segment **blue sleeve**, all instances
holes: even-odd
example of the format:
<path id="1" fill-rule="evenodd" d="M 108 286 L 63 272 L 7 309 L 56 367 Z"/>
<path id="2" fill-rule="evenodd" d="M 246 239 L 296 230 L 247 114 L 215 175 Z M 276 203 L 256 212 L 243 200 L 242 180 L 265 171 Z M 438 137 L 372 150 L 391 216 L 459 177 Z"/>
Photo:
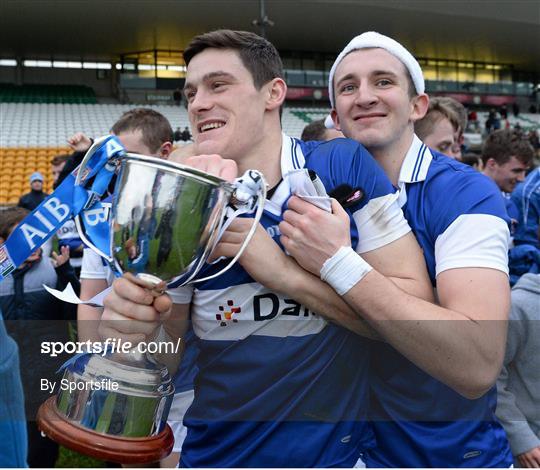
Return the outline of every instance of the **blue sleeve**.
<path id="1" fill-rule="evenodd" d="M 306 167 L 316 171 L 329 193 L 338 186 L 346 184 L 355 189 L 359 188 L 364 192 L 364 197 L 357 208 L 361 209 L 369 200 L 394 193 L 395 189 L 382 169 L 365 148 L 355 140 L 339 138 L 328 142 L 310 142 L 302 146 L 306 159 Z"/>
<path id="2" fill-rule="evenodd" d="M 492 180 L 473 169 L 465 169 L 459 168 L 452 171 L 442 171 L 429 178 L 430 189 L 423 194 L 429 195 L 428 204 L 423 209 L 429 214 L 431 235 L 434 240 L 462 215 L 490 215 L 501 219 L 507 224 L 511 223 L 506 211 L 504 199 L 499 189 Z"/>
<path id="3" fill-rule="evenodd" d="M 26 462 L 27 444 L 26 421 L 24 410 L 24 402 L 22 386 L 19 371 L 18 349 L 13 339 L 8 336 L 0 312 L 0 467 L 27 467 Z"/>
<path id="4" fill-rule="evenodd" d="M 348 205 L 346 209 L 351 219 L 351 239 L 352 245 L 358 253 L 363 253 L 383 247 L 395 241 L 410 232 L 410 228 L 397 201 L 397 195 L 396 191 L 382 169 L 365 148 L 358 143 L 348 139 L 337 139 L 330 142 L 323 143 L 314 148 L 306 157 L 306 166 L 316 172 L 330 195 L 335 188 L 346 185 L 347 189 L 339 191 L 341 197 L 346 198 L 354 193 L 363 195 L 358 201 Z"/>

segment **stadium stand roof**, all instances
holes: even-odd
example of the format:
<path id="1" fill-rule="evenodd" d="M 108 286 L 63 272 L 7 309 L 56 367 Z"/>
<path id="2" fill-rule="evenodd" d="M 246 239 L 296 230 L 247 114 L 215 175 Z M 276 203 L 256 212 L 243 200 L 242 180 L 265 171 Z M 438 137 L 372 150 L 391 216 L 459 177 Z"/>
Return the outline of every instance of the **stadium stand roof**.
<path id="1" fill-rule="evenodd" d="M 275 25 L 268 29 L 268 37 L 281 50 L 336 52 L 354 35 L 367 30 L 375 30 L 396 37 L 421 57 L 429 57 L 514 64 L 521 69 L 540 74 L 540 9 L 538 0 L 501 0 L 489 2 L 482 0 L 410 0 L 406 1 L 354 0 L 266 0 L 266 12 Z M 16 57 L 51 58 L 52 54 L 79 59 L 111 60 L 126 52 L 157 49 L 181 50 L 194 34 L 221 27 L 239 29 L 258 30 L 251 22 L 259 16 L 259 2 L 255 0 L 115 0 L 100 0 L 69 2 L 53 0 L 19 0 L 2 2 L 2 27 L 0 31 L 0 57 Z"/>

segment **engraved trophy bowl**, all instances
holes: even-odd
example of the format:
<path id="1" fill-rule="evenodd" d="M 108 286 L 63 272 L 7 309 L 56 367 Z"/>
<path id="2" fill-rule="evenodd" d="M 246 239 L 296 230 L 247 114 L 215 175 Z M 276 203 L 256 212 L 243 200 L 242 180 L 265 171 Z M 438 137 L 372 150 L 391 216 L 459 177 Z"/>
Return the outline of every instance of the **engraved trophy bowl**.
<path id="1" fill-rule="evenodd" d="M 108 253 L 94 244 L 82 217 L 76 217 L 76 224 L 84 243 L 105 258 L 117 273 L 130 273 L 150 288 L 172 282 L 179 286 L 220 276 L 235 263 L 251 239 L 262 214 L 267 186 L 260 172 L 250 171 L 248 192 L 240 179 L 232 183 L 195 169 L 153 157 L 131 154 L 125 154 L 115 162 L 117 178 L 108 225 Z M 59 443 L 84 454 L 119 463 L 145 463 L 159 461 L 171 452 L 174 440 L 171 429 L 166 423 L 175 390 L 166 367 L 158 363 L 151 354 L 138 352 L 136 348 L 127 353 L 110 351 L 103 354 L 82 354 L 65 363 L 60 393 L 43 404 L 38 413 L 38 424 L 43 433 Z M 237 207 L 250 204 L 250 212 L 255 212 L 253 224 L 239 253 L 220 271 L 204 278 L 195 278 L 209 257 L 228 221 L 238 216 Z M 83 160 L 79 174 L 83 173 L 84 165 L 92 151 L 92 147 Z M 231 203 L 235 205 L 236 214 L 230 214 Z"/>

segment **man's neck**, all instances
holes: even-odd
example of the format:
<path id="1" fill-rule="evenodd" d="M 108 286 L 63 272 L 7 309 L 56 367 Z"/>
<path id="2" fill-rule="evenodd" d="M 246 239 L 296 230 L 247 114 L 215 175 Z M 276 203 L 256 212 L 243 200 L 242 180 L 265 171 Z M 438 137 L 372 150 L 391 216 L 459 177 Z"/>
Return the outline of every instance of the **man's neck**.
<path id="1" fill-rule="evenodd" d="M 398 140 L 384 147 L 367 148 L 368 150 L 382 167 L 392 184 L 397 187 L 401 168 L 408 151 L 413 141 L 414 133 L 410 132 L 405 134 Z"/>
<path id="2" fill-rule="evenodd" d="M 281 155 L 282 137 L 281 128 L 277 126 L 269 132 L 266 132 L 264 138 L 254 147 L 250 150 L 249 154 L 244 156 L 240 161 L 237 161 L 239 175 L 250 169 L 254 169 L 263 173 L 269 188 L 274 186 L 281 180 Z"/>

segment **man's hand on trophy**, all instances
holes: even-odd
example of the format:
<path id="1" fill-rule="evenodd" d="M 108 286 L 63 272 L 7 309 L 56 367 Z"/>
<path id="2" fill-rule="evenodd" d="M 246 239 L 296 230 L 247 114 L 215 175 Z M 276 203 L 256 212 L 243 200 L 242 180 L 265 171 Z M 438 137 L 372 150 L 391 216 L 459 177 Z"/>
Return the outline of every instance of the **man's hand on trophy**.
<path id="1" fill-rule="evenodd" d="M 238 169 L 235 161 L 228 159 L 223 159 L 220 155 L 199 155 L 186 158 L 183 162 L 184 165 L 189 166 L 210 174 L 221 178 L 226 181 L 231 182 L 238 176 Z"/>
<path id="2" fill-rule="evenodd" d="M 134 345 L 142 342 L 154 340 L 162 323 L 168 319 L 172 306 L 172 302 L 169 296 L 165 294 L 159 295 L 154 291 L 144 287 L 140 282 L 134 282 L 134 278 L 124 277 L 114 280 L 111 292 L 104 299 L 104 311 L 102 315 L 98 331 L 102 339 L 111 338 L 120 338 L 125 342 L 129 341 Z"/>
<path id="3" fill-rule="evenodd" d="M 282 290 L 282 282 L 286 282 L 286 274 L 293 260 L 288 257 L 271 237 L 262 225 L 258 223 L 256 231 L 240 258 L 239 262 L 252 278 L 270 289 Z M 253 218 L 237 218 L 230 225 L 224 233 L 210 257 L 209 262 L 223 256 L 229 258 L 234 257 L 240 249 L 253 223 Z"/>

